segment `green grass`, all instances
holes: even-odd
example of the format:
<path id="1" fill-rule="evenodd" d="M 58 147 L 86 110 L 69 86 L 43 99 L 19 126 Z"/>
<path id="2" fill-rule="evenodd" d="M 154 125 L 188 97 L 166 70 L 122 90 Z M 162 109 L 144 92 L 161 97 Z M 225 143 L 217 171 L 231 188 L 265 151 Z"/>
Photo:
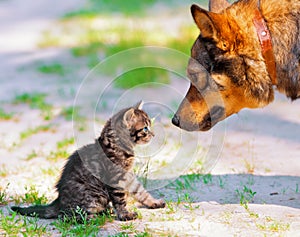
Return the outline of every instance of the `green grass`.
<path id="1" fill-rule="evenodd" d="M 80 114 L 80 108 L 76 106 L 74 106 L 64 107 L 60 114 L 62 116 L 68 121 L 75 121 L 76 129 L 78 129 L 80 131 L 84 131 L 86 127 L 86 118 Z"/>
<path id="2" fill-rule="evenodd" d="M 71 138 L 67 138 L 57 142 L 56 147 L 57 145 L 57 150 L 53 151 L 51 151 L 49 155 L 45 158 L 49 161 L 56 162 L 61 159 L 67 159 L 69 156 L 70 155 L 68 151 L 67 152 L 67 147 L 74 144 L 75 142 L 74 138 L 73 137 Z"/>
<path id="3" fill-rule="evenodd" d="M 37 205 L 46 204 L 48 201 L 47 196 L 46 198 L 45 194 L 40 195 L 35 186 L 31 186 L 29 187 L 25 187 L 26 192 L 25 193 L 21 198 L 22 203 L 27 203 Z"/>
<path id="4" fill-rule="evenodd" d="M 2 210 L 0 210 L 0 217 L 1 235 L 3 230 L 6 237 L 7 236 L 25 236 L 23 237 L 32 236 L 51 236 L 47 231 L 47 225 L 44 225 L 38 224 L 38 220 L 37 218 L 18 216 L 17 213 L 13 212 L 9 215 L 4 215 Z"/>
<path id="5" fill-rule="evenodd" d="M 150 165 L 150 159 L 151 157 L 148 158 L 144 160 L 146 160 L 144 165 L 142 166 L 144 167 L 140 167 L 140 168 L 136 166 L 134 168 L 134 172 L 139 174 L 139 179 L 143 186 L 143 187 L 147 188 L 148 184 L 148 177 Z"/>
<path id="6" fill-rule="evenodd" d="M 217 178 L 219 179 L 218 180 L 220 188 L 222 188 L 223 189 L 225 185 L 225 181 L 223 180 L 221 176 Z"/>
<path id="7" fill-rule="evenodd" d="M 20 195 L 12 196 L 12 202 L 13 200 L 16 204 L 25 203 L 35 205 L 39 205 L 46 204 L 48 201 L 47 196 L 46 198 L 45 194 L 40 195 L 38 191 L 34 185 L 33 185 L 29 187 L 27 185 L 25 188 L 25 193 L 24 195 Z"/>
<path id="8" fill-rule="evenodd" d="M 177 206 L 171 201 L 166 201 L 166 205 L 165 212 L 167 214 L 172 214 L 176 213 L 177 210 Z"/>
<path id="9" fill-rule="evenodd" d="M 17 95 L 14 100 L 14 103 L 19 104 L 24 103 L 30 105 L 31 108 L 35 108 L 42 109 L 49 106 L 45 101 L 46 94 L 42 93 L 22 93 L 24 94 Z"/>
<path id="10" fill-rule="evenodd" d="M 70 154 L 66 151 L 68 150 L 62 149 L 58 149 L 60 150 L 52 151 L 51 151 L 49 155 L 45 158 L 49 161 L 56 162 L 61 159 L 66 159 L 68 158 Z"/>
<path id="11" fill-rule="evenodd" d="M 79 208 L 74 212 L 81 217 L 76 219 L 75 214 L 73 217 L 69 218 L 64 217 L 64 218 L 59 219 L 52 223 L 53 226 L 60 232 L 61 236 L 68 236 L 68 237 L 72 236 L 76 237 L 77 236 L 97 236 L 97 234 L 102 226 L 108 221 L 112 221 L 112 219 L 110 215 L 109 214 L 105 215 L 98 215 L 93 218 L 89 218 L 84 214 L 80 208 Z"/>
<path id="12" fill-rule="evenodd" d="M 24 140 L 35 134 L 42 132 L 46 132 L 50 131 L 51 127 L 51 125 L 41 125 L 39 126 L 38 126 L 34 128 L 29 128 L 26 130 L 20 133 L 20 139 L 23 140 Z"/>
<path id="13" fill-rule="evenodd" d="M 72 145 L 75 143 L 75 139 L 73 137 L 71 138 L 66 138 L 60 141 L 58 141 L 56 145 L 57 149 L 53 151 L 51 151 L 49 155 L 45 158 L 49 161 L 56 162 L 61 159 L 67 159 L 69 156 L 70 155 L 68 151 L 67 150 L 68 146 Z"/>
<path id="14" fill-rule="evenodd" d="M 87 66 L 91 69 L 95 67 L 103 59 L 122 51 L 138 47 L 151 45 L 161 47 L 173 48 L 189 55 L 191 46 L 199 34 L 199 31 L 193 22 L 187 25 L 183 24 L 178 26 L 178 34 L 168 34 L 158 21 L 154 31 L 152 27 L 145 27 L 146 23 L 154 17 L 148 14 L 142 17 L 135 14 L 147 9 L 157 3 L 174 7 L 179 3 L 174 0 L 169 0 L 162 3 L 156 0 L 149 0 L 145 1 L 133 0 L 128 2 L 119 0 L 110 1 L 106 0 L 102 1 L 90 0 L 83 9 L 69 14 L 56 24 L 52 31 L 50 28 L 44 35 L 44 39 L 40 43 L 40 47 L 50 47 L 57 46 L 70 48 L 71 54 L 75 57 L 83 57 Z M 156 82 L 165 84 L 170 82 L 170 76 L 168 72 L 160 69 L 146 68 L 141 69 L 136 69 L 119 76 L 115 82 L 115 87 L 126 89 L 138 85 L 150 82 Z M 113 75 L 115 79 L 117 74 L 122 69 L 119 61 L 116 65 L 111 65 L 106 69 L 106 73 Z M 142 63 L 146 60 L 151 60 L 145 55 L 137 55 L 134 59 L 135 62 Z M 113 12 L 120 12 L 129 16 L 118 15 L 120 21 L 116 21 Z M 55 65 L 50 67 L 49 71 L 59 71 L 62 66 Z M 174 58 L 170 59 L 170 64 L 176 64 L 176 59 Z M 49 67 L 42 69 L 47 72 Z"/>
<path id="15" fill-rule="evenodd" d="M 70 137 L 72 138 L 66 138 L 62 140 L 57 142 L 57 149 L 62 149 L 68 147 L 69 145 L 73 145 L 75 142 L 75 141 L 74 137 Z"/>
<path id="16" fill-rule="evenodd" d="M 72 121 L 73 117 L 78 119 L 79 117 L 79 112 L 78 114 L 79 108 L 75 108 L 72 106 L 67 107 L 63 108 L 63 109 L 60 114 L 68 121 Z"/>
<path id="17" fill-rule="evenodd" d="M 240 200 L 240 204 L 245 207 L 246 210 L 248 210 L 248 203 L 253 201 L 254 197 L 256 194 L 257 193 L 250 188 L 245 185 L 244 185 L 242 190 L 236 189 L 236 193 Z"/>
<path id="18" fill-rule="evenodd" d="M 132 222 L 128 223 L 124 223 L 120 225 L 121 230 L 129 231 L 130 232 L 134 232 L 136 231 L 136 227 L 134 223 Z"/>
<path id="19" fill-rule="evenodd" d="M 71 50 L 72 55 L 75 57 L 82 57 L 96 54 L 104 47 L 101 43 L 95 42 L 89 42 L 89 44 L 81 46 L 73 47 Z"/>
<path id="20" fill-rule="evenodd" d="M 156 0 L 143 0 L 145 1 L 135 0 L 128 1 L 116 0 L 111 1 L 109 0 L 103 0 L 99 1 L 95 0 L 91 0 L 87 1 L 86 7 L 77 11 L 74 11 L 66 14 L 64 17 L 65 18 L 79 17 L 92 18 L 99 15 L 106 14 L 112 14 L 115 12 L 121 13 L 128 16 L 129 15 L 140 15 L 138 16 L 144 15 L 146 11 L 149 7 L 153 6 L 154 3 L 159 2 Z M 166 1 L 169 2 L 173 2 L 170 0 Z"/>
<path id="21" fill-rule="evenodd" d="M 47 168 L 42 168 L 41 171 L 44 175 L 53 176 L 57 176 L 60 172 L 61 171 L 57 168 L 55 167 L 51 167 Z"/>
<path id="22" fill-rule="evenodd" d="M 1 107 L 0 110 L 0 121 L 3 120 L 9 120 L 13 118 L 13 113 L 9 113 L 5 112 Z"/>
<path id="23" fill-rule="evenodd" d="M 86 121 L 87 123 L 87 119 L 84 116 L 80 114 L 80 108 L 78 107 L 72 107 L 73 109 L 72 120 L 75 128 L 79 130 L 79 131 L 83 131 L 85 130 L 87 126 Z M 69 117 L 65 117 L 66 119 L 70 118 L 70 115 Z M 69 111 L 71 111 L 70 109 Z"/>
<path id="24" fill-rule="evenodd" d="M 150 83 L 159 83 L 168 84 L 170 80 L 169 79 L 169 75 L 167 71 L 166 70 L 151 68 L 143 68 L 139 69 L 136 69 L 126 73 L 115 79 L 115 86 L 118 88 L 130 88 L 136 86 L 141 86 L 143 85 L 149 87 Z"/>
<path id="25" fill-rule="evenodd" d="M 114 235 L 109 236 L 112 237 L 131 237 L 129 236 L 138 237 L 149 237 L 153 236 L 151 234 L 147 232 L 135 233 L 134 235 L 122 232 Z"/>
<path id="26" fill-rule="evenodd" d="M 37 157 L 38 157 L 38 153 L 34 150 L 31 150 L 33 151 L 27 155 L 25 159 L 27 161 L 31 160 Z"/>
<path id="27" fill-rule="evenodd" d="M 202 176 L 202 180 L 204 184 L 212 184 L 213 181 L 212 176 L 211 174 L 207 174 Z"/>
<path id="28" fill-rule="evenodd" d="M 157 3 L 162 4 L 169 8 L 178 6 L 181 1 L 171 0 L 166 0 L 162 1 L 154 0 L 143 0 L 145 1 L 135 0 L 126 1 L 118 0 L 104 0 L 100 1 L 94 0 L 88 0 L 84 8 L 79 10 L 67 13 L 64 17 L 65 19 L 77 17 L 86 18 L 93 18 L 100 15 L 109 14 L 113 14 L 118 13 L 127 16 L 143 16 L 147 14 L 147 11 Z M 207 5 L 207 0 L 198 0 L 197 3 L 203 5 Z"/>
<path id="29" fill-rule="evenodd" d="M 168 186 L 171 188 L 175 188 L 177 190 L 175 191 L 190 190 L 194 190 L 194 183 L 199 180 L 200 180 L 201 177 L 205 177 L 199 174 L 186 174 L 188 175 L 183 175 L 181 176 Z"/>
<path id="30" fill-rule="evenodd" d="M 8 183 L 5 188 L 2 188 L 0 185 L 0 205 L 6 205 L 8 202 L 8 198 L 7 189 L 9 185 Z"/>
<path id="31" fill-rule="evenodd" d="M 17 95 L 14 100 L 13 102 L 16 104 L 27 104 L 31 107 L 29 108 L 37 109 L 41 110 L 43 118 L 46 120 L 50 120 L 52 117 L 52 106 L 46 102 L 46 94 L 42 93 L 22 93 L 24 94 Z"/>
<path id="32" fill-rule="evenodd" d="M 182 195 L 178 196 L 178 202 L 177 200 L 178 205 L 181 204 L 182 200 L 184 202 L 183 207 L 184 207 L 190 211 L 194 211 L 192 210 L 200 208 L 199 207 L 199 205 L 194 207 L 192 204 L 193 203 L 193 199 L 190 195 L 189 193 L 185 193 Z"/>
<path id="33" fill-rule="evenodd" d="M 63 76 L 67 74 L 67 71 L 62 64 L 58 63 L 52 63 L 50 64 L 44 64 L 37 67 L 37 70 L 42 73 L 45 74 L 54 74 L 58 75 Z"/>

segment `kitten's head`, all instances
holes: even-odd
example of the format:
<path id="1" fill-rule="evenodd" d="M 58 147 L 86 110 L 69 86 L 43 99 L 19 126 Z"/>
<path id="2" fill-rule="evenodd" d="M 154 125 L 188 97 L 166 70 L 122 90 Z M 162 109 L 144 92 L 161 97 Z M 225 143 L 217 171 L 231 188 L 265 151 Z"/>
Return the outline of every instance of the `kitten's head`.
<path id="1" fill-rule="evenodd" d="M 151 121 L 148 115 L 142 110 L 143 102 L 141 101 L 135 106 L 128 109 L 124 114 L 123 119 L 125 124 L 129 130 L 131 138 L 135 144 L 145 144 L 149 142 L 154 135 L 154 134 L 151 130 Z"/>

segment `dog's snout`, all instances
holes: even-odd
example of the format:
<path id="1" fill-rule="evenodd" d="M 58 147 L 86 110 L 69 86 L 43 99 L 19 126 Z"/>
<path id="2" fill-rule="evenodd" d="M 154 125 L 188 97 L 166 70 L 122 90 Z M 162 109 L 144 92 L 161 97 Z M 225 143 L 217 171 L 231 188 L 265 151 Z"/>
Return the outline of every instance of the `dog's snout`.
<path id="1" fill-rule="evenodd" d="M 190 59 L 189 62 L 187 70 L 187 75 L 190 80 L 192 83 L 192 84 L 196 86 L 198 90 L 203 90 L 208 86 L 209 74 L 207 70 L 198 62 L 194 59 Z"/>
<path id="2" fill-rule="evenodd" d="M 172 119 L 173 126 L 174 125 L 178 127 L 180 126 L 180 120 L 179 116 L 175 114 L 173 118 Z"/>

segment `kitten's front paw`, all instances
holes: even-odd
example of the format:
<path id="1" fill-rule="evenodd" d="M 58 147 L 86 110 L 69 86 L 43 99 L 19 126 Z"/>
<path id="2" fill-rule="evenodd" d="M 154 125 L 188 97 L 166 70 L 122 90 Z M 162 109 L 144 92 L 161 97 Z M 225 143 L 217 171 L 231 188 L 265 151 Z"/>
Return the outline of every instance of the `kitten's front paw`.
<path id="1" fill-rule="evenodd" d="M 127 221 L 136 219 L 138 216 L 139 215 L 135 212 L 121 211 L 123 212 L 119 212 L 117 215 L 119 220 L 122 221 Z"/>
<path id="2" fill-rule="evenodd" d="M 154 209 L 160 208 L 164 208 L 166 205 L 165 201 L 162 199 L 156 199 L 147 207 Z"/>

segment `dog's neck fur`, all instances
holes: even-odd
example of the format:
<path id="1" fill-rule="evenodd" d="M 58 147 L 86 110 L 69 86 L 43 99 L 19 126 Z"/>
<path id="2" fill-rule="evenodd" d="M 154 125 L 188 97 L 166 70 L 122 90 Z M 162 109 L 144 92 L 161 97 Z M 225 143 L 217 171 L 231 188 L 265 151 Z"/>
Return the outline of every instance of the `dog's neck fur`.
<path id="1" fill-rule="evenodd" d="M 300 1 L 281 0 L 279 4 L 278 0 L 261 0 L 261 13 L 266 21 L 272 38 L 272 42 L 276 64 L 277 81 L 277 89 L 288 97 L 294 100 L 300 97 L 300 67 L 299 63 L 300 51 L 299 29 L 300 21 Z M 257 37 L 256 31 L 252 21 L 255 11 L 257 8 L 257 0 L 242 0 L 235 3 L 230 7 L 226 9 L 223 13 L 235 19 L 235 21 L 238 26 L 240 34 L 247 38 L 248 45 L 259 45 L 259 41 Z M 244 54 L 250 56 L 254 53 L 256 54 L 254 58 L 260 58 L 263 62 L 263 57 L 258 48 L 256 52 L 245 47 L 240 50 L 239 54 Z M 260 78 L 258 80 L 262 82 L 269 78 L 266 67 L 264 71 L 255 72 L 255 76 Z M 240 9 L 245 9 L 245 5 L 253 11 L 243 11 Z"/>

